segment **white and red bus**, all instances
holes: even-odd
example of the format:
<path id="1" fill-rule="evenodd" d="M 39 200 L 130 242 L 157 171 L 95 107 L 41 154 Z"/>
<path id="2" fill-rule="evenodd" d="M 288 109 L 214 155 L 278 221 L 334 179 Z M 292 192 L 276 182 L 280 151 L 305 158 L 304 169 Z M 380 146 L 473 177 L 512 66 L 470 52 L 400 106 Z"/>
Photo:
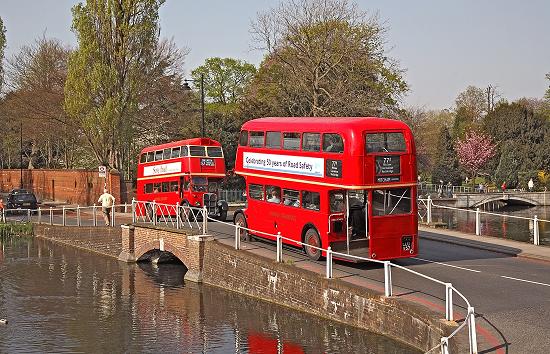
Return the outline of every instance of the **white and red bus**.
<path id="1" fill-rule="evenodd" d="M 418 252 L 418 228 L 416 194 L 417 172 L 414 140 L 409 127 L 401 121 L 380 118 L 338 117 L 277 117 L 255 119 L 245 123 L 240 133 L 235 172 L 245 178 L 247 191 L 247 207 L 234 213 L 234 222 L 250 229 L 271 234 L 281 233 L 283 237 L 325 249 L 330 246 L 333 251 L 381 260 L 416 256 Z M 307 246 L 303 249 L 310 258 L 319 259 L 325 253 Z"/>
<path id="2" fill-rule="evenodd" d="M 222 220 L 226 219 L 228 207 L 225 201 L 219 199 L 218 192 L 222 181 L 226 175 L 224 156 L 221 144 L 214 140 L 207 138 L 193 138 L 144 148 L 140 154 L 137 172 L 137 200 L 174 205 L 178 204 L 194 207 L 207 207 L 208 213 Z M 159 209 L 159 213 L 164 212 Z"/>

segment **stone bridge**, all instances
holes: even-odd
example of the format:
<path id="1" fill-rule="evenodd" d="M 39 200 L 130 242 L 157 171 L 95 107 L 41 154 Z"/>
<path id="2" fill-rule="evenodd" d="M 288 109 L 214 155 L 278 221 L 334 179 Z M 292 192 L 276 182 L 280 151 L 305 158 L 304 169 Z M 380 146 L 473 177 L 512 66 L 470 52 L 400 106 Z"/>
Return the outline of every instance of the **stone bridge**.
<path id="1" fill-rule="evenodd" d="M 452 196 L 455 198 L 455 206 L 461 208 L 475 208 L 494 203 L 503 203 L 507 205 L 519 205 L 542 206 L 550 205 L 550 192 L 530 192 L 510 191 L 512 192 L 498 193 L 457 193 Z"/>

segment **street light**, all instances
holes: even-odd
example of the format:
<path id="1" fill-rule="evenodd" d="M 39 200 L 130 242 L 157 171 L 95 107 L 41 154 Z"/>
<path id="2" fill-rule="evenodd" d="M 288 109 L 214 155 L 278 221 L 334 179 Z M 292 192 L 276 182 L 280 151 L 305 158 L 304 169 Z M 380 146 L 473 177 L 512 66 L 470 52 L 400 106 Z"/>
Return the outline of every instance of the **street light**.
<path id="1" fill-rule="evenodd" d="M 205 110 L 204 103 L 205 105 L 204 88 L 204 74 L 200 74 L 200 80 L 192 79 L 184 79 L 183 90 L 188 91 L 192 90 L 188 83 L 190 82 L 194 82 L 199 81 L 200 85 L 201 95 L 201 121 L 202 133 L 202 137 L 205 137 Z"/>

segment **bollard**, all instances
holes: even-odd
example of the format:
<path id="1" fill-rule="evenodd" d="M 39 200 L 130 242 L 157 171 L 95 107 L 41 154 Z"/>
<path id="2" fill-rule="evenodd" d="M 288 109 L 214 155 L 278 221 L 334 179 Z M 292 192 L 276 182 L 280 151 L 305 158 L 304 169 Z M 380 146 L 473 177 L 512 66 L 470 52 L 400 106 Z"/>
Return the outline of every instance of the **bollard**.
<path id="1" fill-rule="evenodd" d="M 94 227 L 97 226 L 97 221 L 96 208 L 96 204 L 94 203 L 93 207 L 92 205 L 92 209 L 93 225 Z"/>
<path id="2" fill-rule="evenodd" d="M 384 261 L 384 275 L 385 295 L 387 297 L 391 297 L 392 295 L 392 286 L 391 269 L 391 265 L 390 261 Z"/>
<path id="3" fill-rule="evenodd" d="M 62 208 L 62 226 L 66 226 L 66 211 L 64 205 Z"/>
<path id="4" fill-rule="evenodd" d="M 156 226 L 157 222 L 157 206 L 155 201 L 153 199 L 152 206 L 152 214 L 151 216 L 153 224 L 154 225 Z"/>
<path id="5" fill-rule="evenodd" d="M 41 210 L 40 206 L 39 208 L 38 206 L 38 224 L 42 223 L 41 222 L 42 215 Z"/>
<path id="6" fill-rule="evenodd" d="M 77 205 L 77 226 L 81 226 L 81 218 L 80 209 L 79 205 Z"/>
<path id="7" fill-rule="evenodd" d="M 208 212 L 206 206 L 203 206 L 202 210 L 203 218 L 203 234 L 206 234 L 208 231 L 208 223 L 207 225 L 208 219 L 207 221 Z"/>
<path id="8" fill-rule="evenodd" d="M 278 232 L 277 235 L 277 257 L 276 261 L 280 263 L 283 262 L 282 251 L 282 237 L 280 232 Z"/>
<path id="9" fill-rule="evenodd" d="M 475 320 L 475 312 L 473 307 L 468 307 L 468 327 L 470 347 L 470 353 L 473 353 L 478 354 L 477 341 L 476 327 Z"/>
<path id="10" fill-rule="evenodd" d="M 427 223 L 430 224 L 431 224 L 432 220 L 432 201 L 430 196 L 428 194 L 427 205 Z"/>
<path id="11" fill-rule="evenodd" d="M 445 284 L 446 288 L 446 320 L 449 321 L 453 321 L 453 288 L 451 283 L 447 283 Z"/>
<path id="12" fill-rule="evenodd" d="M 240 227 L 239 225 L 235 225 L 235 248 L 236 250 L 240 250 L 241 246 L 240 245 Z"/>
<path id="13" fill-rule="evenodd" d="M 124 205 L 124 212 L 126 215 L 127 211 L 127 205 L 128 207 L 127 202 L 125 202 Z"/>
<path id="14" fill-rule="evenodd" d="M 332 251 L 330 245 L 327 249 L 326 256 L 326 278 L 330 279 L 333 278 L 332 259 Z"/>
<path id="15" fill-rule="evenodd" d="M 27 209 L 27 221 L 30 222 L 31 222 L 31 210 L 29 209 Z"/>
<path id="16" fill-rule="evenodd" d="M 534 245 L 539 245 L 540 243 L 540 239 L 539 228 L 538 219 L 537 215 L 535 215 L 533 221 L 534 242 Z"/>
<path id="17" fill-rule="evenodd" d="M 51 206 L 49 209 L 49 221 L 50 225 L 53 225 L 53 210 Z"/>
<path id="18" fill-rule="evenodd" d="M 132 199 L 132 223 L 136 223 L 136 201 L 134 197 Z"/>
<path id="19" fill-rule="evenodd" d="M 180 205 L 179 200 L 176 204 L 175 212 L 176 214 L 176 229 L 179 229 L 180 227 L 180 212 L 179 214 Z"/>
<path id="20" fill-rule="evenodd" d="M 116 209 L 114 204 L 111 208 L 111 219 L 110 226 L 113 227 L 115 226 L 115 217 Z"/>
<path id="21" fill-rule="evenodd" d="M 479 236 L 481 235 L 481 225 L 480 214 L 480 210 L 478 207 L 476 210 L 476 235 Z"/>
<path id="22" fill-rule="evenodd" d="M 442 337 L 441 340 L 441 354 L 449 354 L 449 341 L 448 337 Z"/>

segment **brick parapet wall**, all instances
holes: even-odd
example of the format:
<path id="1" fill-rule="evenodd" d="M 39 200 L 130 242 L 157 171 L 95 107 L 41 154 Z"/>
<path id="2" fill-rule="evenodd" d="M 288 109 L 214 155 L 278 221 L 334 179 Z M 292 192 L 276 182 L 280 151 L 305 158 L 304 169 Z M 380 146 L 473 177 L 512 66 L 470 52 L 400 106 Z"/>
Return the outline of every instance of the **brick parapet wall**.
<path id="1" fill-rule="evenodd" d="M 23 188 L 31 190 L 35 193 L 39 201 L 44 200 L 51 200 L 81 205 L 90 205 L 94 204 L 103 192 L 105 182 L 111 194 L 115 197 L 117 204 L 127 202 L 126 200 L 121 200 L 121 190 L 120 175 L 117 173 L 109 173 L 106 178 L 99 178 L 97 170 L 65 170 L 43 169 L 35 169 L 31 170 L 23 170 Z M 21 187 L 21 171 L 4 169 L 0 171 L 0 192 L 7 192 L 12 189 Z"/>
<path id="2" fill-rule="evenodd" d="M 77 227 L 38 224 L 33 225 L 34 236 L 65 244 L 97 253 L 111 257 L 117 258 L 122 251 L 121 232 L 121 228 L 99 227 Z"/>

